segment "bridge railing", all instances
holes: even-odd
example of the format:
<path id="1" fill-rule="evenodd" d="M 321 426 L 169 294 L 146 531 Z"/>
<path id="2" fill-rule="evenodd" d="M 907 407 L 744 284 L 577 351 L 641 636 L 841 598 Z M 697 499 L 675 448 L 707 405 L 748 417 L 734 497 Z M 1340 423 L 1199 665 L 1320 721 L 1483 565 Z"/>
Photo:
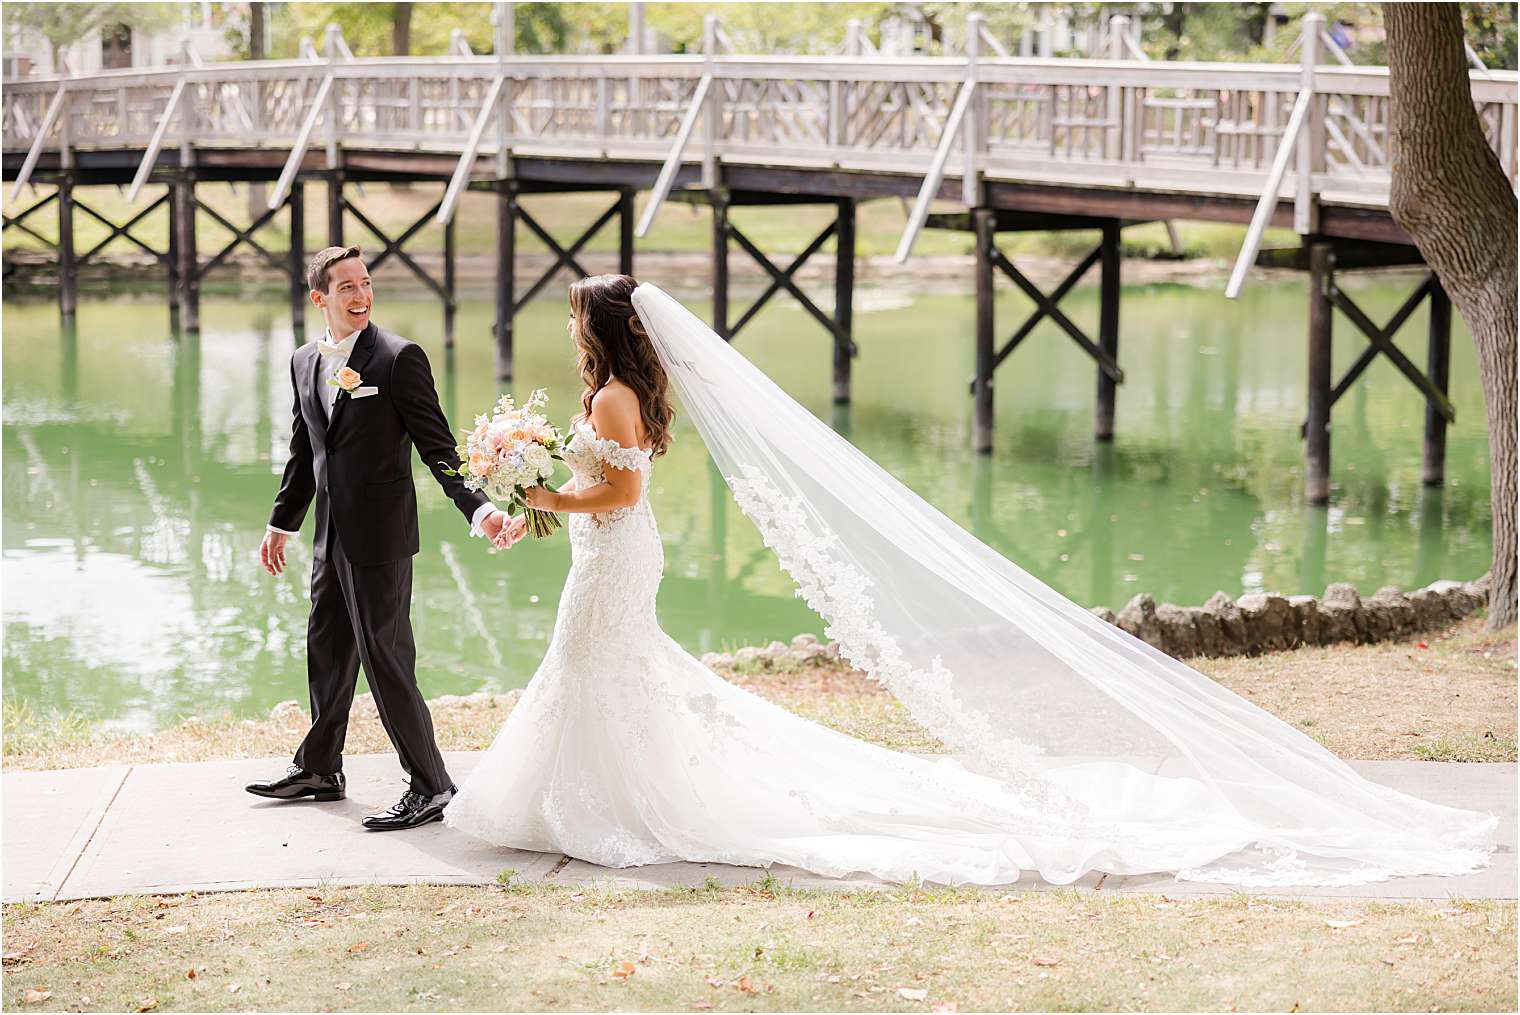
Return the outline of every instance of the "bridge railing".
<path id="1" fill-rule="evenodd" d="M 685 159 L 923 173 L 930 167 L 957 95 L 973 71 L 966 58 L 679 56 L 361 58 L 350 62 L 262 61 L 7 82 L 3 98 L 3 144 L 7 150 L 30 150 L 62 88 L 62 106 L 40 149 L 146 149 L 178 84 L 186 85 L 167 132 L 168 145 L 290 148 L 325 77 L 334 80 L 314 138 L 355 147 L 460 152 L 499 71 L 507 127 L 485 133 L 480 154 L 494 153 L 500 135 L 515 154 L 665 159 L 703 74 L 712 73 L 711 115 L 699 117 Z M 950 148 L 945 174 L 1111 186 L 1152 187 L 1191 193 L 1259 195 L 1303 81 L 1300 65 L 975 58 L 976 94 L 964 117 L 975 143 Z M 1386 204 L 1392 143 L 1388 119 L 1388 71 L 1373 67 L 1322 67 L 1315 71 L 1309 128 L 1311 191 L 1323 200 Z M 1472 97 L 1507 175 L 1517 178 L 1517 74 L 1475 70 Z"/>

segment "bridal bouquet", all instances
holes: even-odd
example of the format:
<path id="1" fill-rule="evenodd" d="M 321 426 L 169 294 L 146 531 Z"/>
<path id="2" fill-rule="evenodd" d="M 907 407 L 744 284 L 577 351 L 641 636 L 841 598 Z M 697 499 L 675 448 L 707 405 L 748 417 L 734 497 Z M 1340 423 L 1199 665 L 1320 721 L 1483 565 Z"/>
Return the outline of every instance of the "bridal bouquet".
<path id="1" fill-rule="evenodd" d="M 467 489 L 484 492 L 495 501 L 508 503 L 508 515 L 515 515 L 519 507 L 524 511 L 529 533 L 538 539 L 551 534 L 563 524 L 555 514 L 526 507 L 523 499 L 527 489 L 538 485 L 553 474 L 565 440 L 557 428 L 539 411 L 548 400 L 544 389 L 536 389 L 521 407 L 515 406 L 511 394 L 501 396 L 492 415 L 477 415 L 474 428 L 456 448 L 460 463 L 458 469 L 445 469 L 445 474 L 461 476 Z"/>

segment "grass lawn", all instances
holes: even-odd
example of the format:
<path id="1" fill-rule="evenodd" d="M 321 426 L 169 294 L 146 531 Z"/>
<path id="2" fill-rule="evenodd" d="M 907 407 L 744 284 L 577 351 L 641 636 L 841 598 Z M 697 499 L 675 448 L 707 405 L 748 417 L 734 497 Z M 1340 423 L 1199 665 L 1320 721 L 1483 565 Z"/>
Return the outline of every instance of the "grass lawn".
<path id="1" fill-rule="evenodd" d="M 1318 739 L 1341 757 L 1356 759 L 1516 761 L 1516 644 L 1514 628 L 1496 635 L 1484 634 L 1481 612 L 1441 630 L 1389 643 L 1308 648 L 1253 657 L 1190 660 L 1196 668 Z M 77 716 L 40 714 L 18 699 L 5 701 L 3 766 L 7 770 L 85 767 L 94 765 L 280 756 L 288 754 L 310 724 L 303 706 L 264 719 L 196 718 L 151 734 L 107 734 Z M 856 737 L 901 750 L 937 751 L 942 745 L 915 723 L 897 700 L 859 674 L 838 665 L 725 673 L 726 678 L 795 712 Z M 516 699 L 511 694 L 437 700 L 430 704 L 440 745 L 445 750 L 485 749 Z M 357 709 L 349 725 L 347 749 L 351 754 L 392 750 L 372 706 Z"/>
<path id="2" fill-rule="evenodd" d="M 1000 893 L 905 886 L 883 890 L 792 889 L 767 875 L 749 886 L 640 890 L 516 880 L 505 870 L 497 887 L 333 887 L 11 905 L 4 907 L 5 1010 L 826 1010 L 918 1012 L 992 1010 L 1514 1010 L 1516 1003 L 1516 907 L 1513 901 L 1394 903 L 1351 900 L 1285 901 L 1234 894 L 1188 898 L 1075 891 Z M 1515 633 L 1487 636 L 1475 615 L 1440 632 L 1388 644 L 1307 649 L 1256 658 L 1193 660 L 1202 671 L 1311 732 L 1344 757 L 1515 760 Z M 284 755 L 307 726 L 303 709 L 286 707 L 268 719 L 196 719 L 151 735 L 105 736 L 77 718 L 41 716 L 14 701 L 5 707 L 5 769 Z M 841 666 L 725 673 L 734 682 L 844 732 L 902 749 L 939 748 L 888 695 Z M 445 750 L 486 747 L 515 697 L 481 695 L 432 703 L 435 724 Z M 390 750 L 376 718 L 360 709 L 349 726 L 351 752 Z"/>
<path id="3" fill-rule="evenodd" d="M 1511 901 L 1420 904 L 1279 901 L 1237 896 L 1175 900 L 1160 896 L 1095 896 L 1073 891 L 1009 894 L 907 887 L 886 891 L 793 890 L 767 879 L 750 886 L 614 892 L 574 886 L 510 884 L 499 888 L 403 887 L 284 890 L 6 906 L 4 1001 L 6 1010 L 736 1010 L 966 1011 L 979 1010 L 1514 1010 L 1516 1003 L 1516 906 Z"/>

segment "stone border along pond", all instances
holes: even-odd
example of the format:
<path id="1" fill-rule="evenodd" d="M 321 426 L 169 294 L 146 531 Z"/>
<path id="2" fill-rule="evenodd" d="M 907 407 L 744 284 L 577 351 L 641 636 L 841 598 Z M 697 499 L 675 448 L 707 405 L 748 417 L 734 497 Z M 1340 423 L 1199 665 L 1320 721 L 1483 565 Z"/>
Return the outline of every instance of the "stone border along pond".
<path id="1" fill-rule="evenodd" d="M 1465 617 L 1487 605 L 1492 575 L 1488 574 L 1468 583 L 1442 579 L 1406 594 L 1389 585 L 1364 600 L 1350 583 L 1328 585 L 1323 598 L 1306 595 L 1248 594 L 1235 601 L 1219 590 L 1200 607 L 1181 607 L 1166 603 L 1157 605 L 1149 594 L 1136 594 L 1118 614 L 1105 607 L 1092 607 L 1089 611 L 1175 657 L 1251 655 L 1305 646 L 1377 642 L 1437 628 Z M 707 652 L 700 658 L 710 669 L 743 672 L 843 663 L 839 645 L 804 632 L 787 643 L 777 640 L 764 647 L 742 647 L 731 653 Z M 523 692 L 520 688 L 499 694 L 484 690 L 467 695 L 445 695 L 427 700 L 431 707 L 492 700 L 514 705 Z M 305 719 L 306 708 L 294 699 L 273 706 L 269 718 L 277 720 Z M 377 717 L 372 694 L 355 696 L 352 708 L 356 716 Z"/>
<path id="2" fill-rule="evenodd" d="M 1332 583 L 1321 598 L 1310 595 L 1247 594 L 1235 600 L 1219 590 L 1198 608 L 1156 603 L 1150 594 L 1137 594 L 1117 614 L 1105 607 L 1090 607 L 1090 612 L 1176 658 L 1244 655 L 1342 642 L 1372 643 L 1438 627 L 1463 618 L 1488 604 L 1491 573 L 1469 582 L 1439 580 L 1407 594 L 1389 585 L 1364 600 L 1350 583 Z M 801 634 L 789 644 L 775 640 L 765 647 L 745 647 L 730 653 L 707 652 L 700 658 L 711 668 L 721 670 L 773 669 L 776 665 L 806 665 L 820 660 L 837 661 L 841 658 L 837 643 L 822 643 L 812 634 Z"/>

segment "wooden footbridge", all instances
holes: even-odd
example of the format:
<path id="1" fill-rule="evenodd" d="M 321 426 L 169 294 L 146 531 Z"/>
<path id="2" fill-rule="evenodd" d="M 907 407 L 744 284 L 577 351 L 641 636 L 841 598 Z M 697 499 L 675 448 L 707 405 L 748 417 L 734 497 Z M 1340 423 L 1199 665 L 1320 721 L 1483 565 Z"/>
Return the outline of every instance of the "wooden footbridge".
<path id="1" fill-rule="evenodd" d="M 1378 354 L 1388 356 L 1428 399 L 1425 480 L 1441 483 L 1445 426 L 1455 417 L 1445 395 L 1451 305 L 1431 275 L 1385 325 L 1371 321 L 1335 283 L 1337 270 L 1421 263 L 1410 239 L 1389 216 L 1389 82 L 1386 68 L 1350 66 L 1313 13 L 1305 17 L 1298 64 L 1145 62 L 1116 24 L 1111 59 L 1009 59 L 973 14 L 960 56 L 886 59 L 875 54 L 855 25 L 834 57 L 753 56 L 730 53 L 717 20 L 709 19 L 702 54 L 662 56 L 552 56 L 472 55 L 459 35 L 448 57 L 355 59 L 332 28 L 321 54 L 307 43 L 303 59 L 199 65 L 6 82 L 3 98 L 3 174 L 17 200 L 28 183 L 43 197 L 4 219 L 4 227 L 28 230 L 38 214 L 56 215 L 61 310 L 73 317 L 76 270 L 104 245 L 79 253 L 72 238 L 75 214 L 91 215 L 163 263 L 175 312 L 195 331 L 200 282 L 245 245 L 288 278 L 298 335 L 304 331 L 303 253 L 323 244 L 351 241 L 350 221 L 372 234 L 380 250 L 371 266 L 398 261 L 437 293 L 444 307 L 446 342 L 453 342 L 455 211 L 466 188 L 495 193 L 498 225 L 495 343 L 499 376 L 511 376 L 514 315 L 561 267 L 585 275 L 578 253 L 596 232 L 617 220 L 621 270 L 632 273 L 635 243 L 665 200 L 701 201 L 712 208 L 713 328 L 732 340 L 767 300 L 784 289 L 815 318 L 831 347 L 836 401 L 849 401 L 854 339 L 851 314 L 856 203 L 884 197 L 912 202 L 897 257 L 906 259 L 921 228 L 964 229 L 976 237 L 976 373 L 971 382 L 976 450 L 991 450 L 995 372 L 1040 321 L 1049 319 L 1092 357 L 1097 369 L 1095 437 L 1111 439 L 1120 366 L 1120 231 L 1132 223 L 1192 219 L 1252 224 L 1229 290 L 1233 296 L 1256 262 L 1309 272 L 1306 488 L 1311 502 L 1328 499 L 1330 407 Z M 836 209 L 832 223 L 784 266 L 777 266 L 728 216 L 734 205 L 826 204 Z M 1097 230 L 1100 240 L 1054 291 L 1042 292 L 996 244 L 1000 231 Z M 1517 74 L 1474 70 L 1472 98 L 1508 176 L 1517 178 Z M 372 181 L 435 185 L 439 201 L 423 218 L 393 237 L 367 217 L 348 185 Z M 555 238 L 518 203 L 522 194 L 606 191 L 611 205 L 572 242 Z M 196 197 L 204 180 L 270 184 L 268 209 L 244 226 L 227 220 Z M 795 281 L 796 270 L 832 237 L 837 248 L 833 311 L 817 306 Z M 771 281 L 756 303 L 736 315 L 730 305 L 729 260 L 734 247 L 756 261 Z M 1062 298 L 1096 266 L 1102 295 L 1098 334 L 1088 335 L 1061 310 Z M 518 224 L 540 237 L 556 257 L 549 271 L 520 292 L 513 273 Z M 1034 301 L 1034 313 L 999 344 L 992 297 L 1000 274 Z M 1340 309 L 1369 345 L 1339 382 L 1330 373 L 1332 309 Z M 1395 333 L 1424 299 L 1431 303 L 1427 365 L 1417 367 L 1392 343 Z M 124 186 L 143 209 L 125 223 L 110 222 L 86 203 L 89 187 Z M 406 246 L 433 219 L 445 224 L 441 278 L 424 269 Z M 305 184 L 325 183 L 328 234 L 319 242 L 303 234 Z M 160 251 L 132 231 L 159 204 L 168 205 L 171 241 Z M 219 220 L 235 238 L 210 254 L 197 246 L 196 210 Z M 272 252 L 256 234 L 279 216 L 289 216 L 291 248 Z M 1268 225 L 1295 229 L 1300 247 L 1258 252 Z M 635 194 L 651 192 L 636 222 Z"/>

